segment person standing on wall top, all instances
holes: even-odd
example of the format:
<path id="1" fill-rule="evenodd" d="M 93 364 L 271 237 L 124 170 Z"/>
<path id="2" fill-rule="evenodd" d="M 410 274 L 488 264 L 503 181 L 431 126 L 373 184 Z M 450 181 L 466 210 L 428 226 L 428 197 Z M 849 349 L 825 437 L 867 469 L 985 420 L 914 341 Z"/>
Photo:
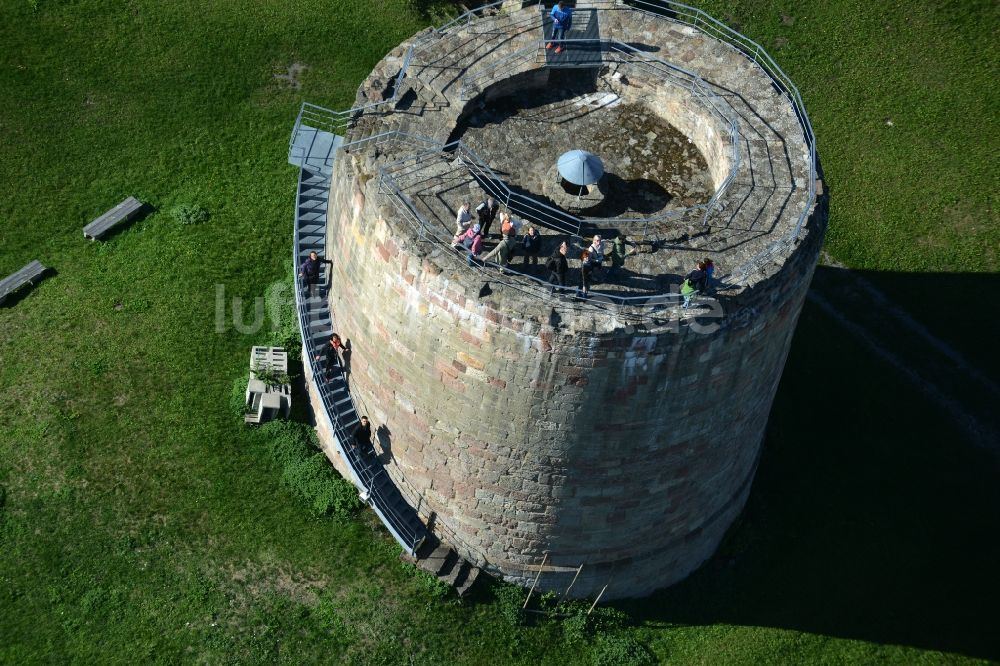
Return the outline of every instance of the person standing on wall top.
<path id="1" fill-rule="evenodd" d="M 522 248 L 524 255 L 523 265 L 528 267 L 529 261 L 533 265 L 537 265 L 539 252 L 541 247 L 541 237 L 533 226 L 529 226 L 525 234 L 522 239 Z"/>
<path id="2" fill-rule="evenodd" d="M 703 290 L 709 293 L 712 287 L 715 268 L 713 260 L 709 258 L 705 258 L 702 263 L 704 266 L 703 270 L 705 274 Z"/>
<path id="3" fill-rule="evenodd" d="M 585 299 L 589 296 L 589 288 L 593 271 L 595 267 L 595 263 L 589 248 L 583 251 L 580 258 L 581 264 L 581 285 L 580 287 L 581 297 Z"/>
<path id="4" fill-rule="evenodd" d="M 703 262 L 698 262 L 696 269 L 692 270 L 686 277 L 686 280 L 697 290 L 704 290 L 705 274 L 705 267 Z"/>
<path id="5" fill-rule="evenodd" d="M 501 215 L 501 236 L 509 236 L 514 239 L 518 235 L 521 224 L 519 221 L 513 219 L 509 213 L 510 212 L 506 212 Z"/>
<path id="6" fill-rule="evenodd" d="M 564 0 L 560 0 L 553 8 L 550 15 L 553 22 L 553 26 L 551 40 L 546 46 L 547 49 L 552 48 L 554 43 L 559 42 L 565 39 L 566 31 L 570 29 L 572 20 L 572 9 L 565 6 Z M 560 43 L 555 45 L 555 51 L 556 55 L 562 51 L 562 44 Z"/>
<path id="7" fill-rule="evenodd" d="M 601 236 L 594 234 L 591 245 L 586 248 L 586 252 L 588 256 L 589 269 L 586 276 L 588 286 L 594 281 L 601 277 L 597 270 L 602 268 L 605 257 L 603 250 L 603 242 Z M 586 297 L 587 294 L 587 287 L 582 288 Z"/>
<path id="8" fill-rule="evenodd" d="M 553 286 L 551 291 L 555 291 L 557 284 L 560 289 L 565 287 L 566 277 L 568 270 L 568 262 L 566 256 L 568 249 L 568 245 L 564 240 L 549 259 L 545 267 L 550 271 L 549 281 Z"/>
<path id="9" fill-rule="evenodd" d="M 684 280 L 681 287 L 680 292 L 683 299 L 682 309 L 687 309 L 691 307 L 691 302 L 693 297 L 697 292 L 696 288 L 689 277 Z"/>
<path id="10" fill-rule="evenodd" d="M 624 268 L 626 255 L 627 256 L 631 253 L 626 247 L 626 235 L 620 234 L 612 241 L 612 248 L 610 254 L 611 267 L 609 270 L 609 275 L 616 272 L 620 269 Z"/>
<path id="11" fill-rule="evenodd" d="M 482 258 L 484 262 L 492 260 L 496 257 L 496 261 L 502 268 L 506 268 L 510 263 L 514 255 L 515 241 L 511 235 L 505 234 L 500 242 L 497 246 Z"/>
<path id="12" fill-rule="evenodd" d="M 481 227 L 478 223 L 456 238 L 453 247 L 458 248 L 464 248 L 469 251 L 467 261 L 470 266 L 473 264 L 473 259 L 478 256 L 482 249 L 482 240 Z"/>
<path id="13" fill-rule="evenodd" d="M 482 235 L 488 238 L 490 228 L 499 210 L 499 205 L 491 195 L 486 200 L 481 202 L 475 209 L 481 229 Z"/>
<path id="14" fill-rule="evenodd" d="M 600 235 L 595 235 L 590 246 L 586 249 L 589 253 L 591 262 L 592 262 L 595 268 L 601 267 L 604 259 L 603 246 L 603 242 Z"/>

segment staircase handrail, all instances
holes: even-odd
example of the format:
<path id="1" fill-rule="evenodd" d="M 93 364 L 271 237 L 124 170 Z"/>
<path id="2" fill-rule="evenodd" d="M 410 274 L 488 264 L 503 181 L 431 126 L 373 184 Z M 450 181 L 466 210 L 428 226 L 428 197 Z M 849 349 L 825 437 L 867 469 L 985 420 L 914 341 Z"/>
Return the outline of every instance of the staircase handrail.
<path id="1" fill-rule="evenodd" d="M 445 249 L 447 254 L 454 256 L 456 260 L 468 264 L 450 246 L 451 235 L 447 233 L 445 238 L 433 233 L 434 224 L 421 214 L 392 175 L 391 168 L 411 159 L 426 159 L 436 157 L 443 157 L 445 153 L 434 151 L 429 151 L 379 168 L 379 189 L 405 217 L 419 239 L 432 242 Z M 535 297 L 548 296 L 552 286 L 548 281 L 533 274 L 522 272 L 511 266 L 501 266 L 496 263 L 477 260 L 467 269 L 480 273 L 484 280 L 499 283 Z M 607 311 L 606 305 L 619 305 L 640 308 L 660 308 L 680 304 L 680 294 L 675 292 L 626 296 L 614 295 L 592 290 L 591 300 L 577 304 L 578 309 Z M 504 278 L 512 275 L 525 279 L 534 289 L 529 289 L 523 284 Z M 558 289 L 562 294 L 574 291 L 572 287 Z M 626 313 L 615 311 L 616 316 L 626 317 Z M 579 242 L 579 249 L 583 249 L 587 243 Z M 451 148 L 458 142 L 446 145 Z M 578 241 L 585 240 L 577 234 Z"/>
<path id="2" fill-rule="evenodd" d="M 302 203 L 303 177 L 306 169 L 300 169 L 299 180 L 296 195 L 296 210 L 293 240 L 293 255 L 295 296 L 298 325 L 305 354 L 304 363 L 308 365 L 323 408 L 323 412 L 334 438 L 334 443 L 346 464 L 355 485 L 365 490 L 372 500 L 371 505 L 379 514 L 387 528 L 394 537 L 412 556 L 422 541 L 422 535 L 408 528 L 405 519 L 393 508 L 391 503 L 373 482 L 375 476 L 356 450 L 350 446 L 351 439 L 331 398 L 331 393 L 315 379 L 323 374 L 315 358 L 319 350 L 306 326 L 311 311 L 309 303 L 304 299 L 305 285 L 299 273 L 299 261 L 300 235 L 298 218 Z M 357 413 L 349 388 L 346 393 L 351 402 L 351 408 Z M 317 312 L 322 315 L 329 307 L 321 307 Z M 332 311 L 329 311 L 331 325 L 333 321 Z M 387 519 L 386 515 L 391 516 L 392 520 Z"/>
<path id="3" fill-rule="evenodd" d="M 476 13 L 482 13 L 488 10 L 499 7 L 504 4 L 507 0 L 494 0 L 496 1 L 470 9 L 440 26 L 430 28 L 434 34 L 439 36 L 443 35 L 459 24 L 463 23 L 468 27 L 476 17 Z"/>
<path id="4" fill-rule="evenodd" d="M 659 18 L 690 26 L 729 44 L 754 62 L 776 85 L 777 90 L 790 101 L 803 132 L 803 137 L 807 145 L 809 158 L 808 195 L 807 201 L 794 227 L 749 260 L 733 269 L 730 274 L 743 283 L 752 271 L 759 268 L 784 246 L 797 239 L 816 202 L 817 161 L 815 135 L 799 90 L 766 50 L 756 42 L 721 22 L 702 10 L 682 3 L 669 0 L 613 0 L 617 6 L 635 9 Z"/>

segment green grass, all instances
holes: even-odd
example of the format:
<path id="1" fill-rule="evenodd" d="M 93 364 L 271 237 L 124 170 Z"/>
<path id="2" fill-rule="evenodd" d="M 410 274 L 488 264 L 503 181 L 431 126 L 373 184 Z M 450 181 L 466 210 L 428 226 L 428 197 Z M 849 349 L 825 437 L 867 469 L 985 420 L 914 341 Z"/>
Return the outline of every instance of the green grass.
<path id="1" fill-rule="evenodd" d="M 800 90 L 816 133 L 825 186 L 831 193 L 831 213 L 825 248 L 839 261 L 868 272 L 871 280 L 940 338 L 960 349 L 967 358 L 1000 376 L 1000 355 L 994 350 L 1000 334 L 1000 319 L 992 314 L 996 282 L 992 279 L 1000 270 L 1000 215 L 997 208 L 1000 172 L 1000 98 L 994 89 L 1000 73 L 995 44 L 1000 18 L 1000 5 L 986 0 L 962 0 L 906 2 L 739 0 L 732 2 L 707 2 L 699 6 L 743 31 L 767 49 Z M 961 312 L 944 314 L 942 305 L 961 304 Z"/>
<path id="2" fill-rule="evenodd" d="M 376 60 L 427 21 L 405 2 L 177 2 L 84 0 L 74 2 L 2 0 L 0 15 L 0 275 L 39 257 L 57 272 L 0 314 L 0 662 L 390 663 L 599 663 L 647 654 L 676 663 L 843 662 L 937 663 L 1000 658 L 995 620 L 1000 502 L 993 467 L 939 411 L 807 306 L 772 415 L 765 452 L 747 511 L 716 558 L 686 582 L 651 598 L 619 605 L 631 620 L 594 636 L 554 620 L 517 624 L 510 588 L 484 585 L 469 603 L 458 604 L 397 559 L 398 550 L 369 511 L 352 518 L 315 516 L 260 437 L 242 427 L 228 406 L 233 380 L 246 371 L 247 347 L 273 334 L 215 333 L 215 284 L 248 303 L 287 274 L 295 173 L 285 162 L 289 129 L 302 99 L 343 109 Z M 940 273 L 979 274 L 962 285 L 971 293 L 997 270 L 996 170 L 995 3 L 853 3 L 729 3 L 710 8 L 765 44 L 802 89 L 815 125 L 833 206 L 828 247 L 839 260 L 894 278 L 880 283 L 934 327 L 927 277 Z M 83 241 L 81 226 L 129 193 L 153 204 L 158 211 L 102 244 Z M 941 331 L 972 358 L 985 358 L 986 331 L 966 326 Z M 295 61 L 306 64 L 300 91 L 273 77 Z M 209 219 L 184 225 L 171 214 L 177 205 L 206 209 Z"/>
<path id="3" fill-rule="evenodd" d="M 826 182 L 834 197 L 827 246 L 835 256 L 855 267 L 875 270 L 921 272 L 995 272 L 1000 270 L 1000 222 L 995 204 L 1000 175 L 995 165 L 1000 155 L 1000 102 L 992 88 L 1000 72 L 994 49 L 1000 10 L 996 3 L 980 0 L 937 2 L 865 2 L 858 0 L 806 3 L 785 1 L 743 2 L 707 3 L 703 6 L 718 17 L 727 17 L 768 50 L 801 91 L 815 129 Z"/>

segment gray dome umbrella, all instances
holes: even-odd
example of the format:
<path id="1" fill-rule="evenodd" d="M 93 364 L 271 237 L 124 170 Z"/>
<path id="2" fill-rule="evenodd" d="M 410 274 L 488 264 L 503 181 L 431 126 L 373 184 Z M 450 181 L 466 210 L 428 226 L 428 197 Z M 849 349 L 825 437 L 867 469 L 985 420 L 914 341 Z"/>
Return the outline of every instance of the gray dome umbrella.
<path id="1" fill-rule="evenodd" d="M 572 150 L 565 153 L 558 159 L 557 168 L 561 177 L 571 184 L 581 186 L 587 186 L 598 182 L 604 173 L 603 164 L 597 156 L 582 150 Z"/>

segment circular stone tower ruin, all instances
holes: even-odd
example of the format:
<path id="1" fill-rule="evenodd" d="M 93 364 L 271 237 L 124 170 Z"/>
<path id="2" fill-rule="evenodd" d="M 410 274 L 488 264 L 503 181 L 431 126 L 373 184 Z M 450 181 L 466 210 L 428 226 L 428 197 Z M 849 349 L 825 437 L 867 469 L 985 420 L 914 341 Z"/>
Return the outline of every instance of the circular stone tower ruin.
<path id="1" fill-rule="evenodd" d="M 546 11 L 517 2 L 482 10 L 439 30 L 424 31 L 389 54 L 362 85 L 330 181 L 326 244 L 332 264 L 330 300 L 337 332 L 352 342 L 350 389 L 359 410 L 382 427 L 378 449 L 389 477 L 431 530 L 472 564 L 508 580 L 530 584 L 545 560 L 538 587 L 563 591 L 579 570 L 571 595 L 594 595 L 607 585 L 606 598 L 642 595 L 683 579 L 712 554 L 743 507 L 752 484 L 767 419 L 825 230 L 825 206 L 817 187 L 812 133 L 796 90 L 763 50 L 704 15 L 643 10 L 615 2 L 577 3 L 574 27 L 559 55 L 545 48 Z M 542 233 L 539 265 L 473 263 L 451 244 L 459 205 L 477 203 L 493 193 L 502 208 Z M 597 273 L 588 299 L 549 287 L 545 258 L 567 241 L 570 285 L 579 284 L 579 254 L 595 235 L 628 237 L 625 268 Z M 572 149 L 586 150 L 603 160 L 602 197 L 591 209 L 571 212 L 547 195 L 559 156 Z M 678 291 L 684 276 L 707 256 L 716 264 L 715 285 L 683 309 Z M 499 239 L 497 219 L 483 253 Z"/>

